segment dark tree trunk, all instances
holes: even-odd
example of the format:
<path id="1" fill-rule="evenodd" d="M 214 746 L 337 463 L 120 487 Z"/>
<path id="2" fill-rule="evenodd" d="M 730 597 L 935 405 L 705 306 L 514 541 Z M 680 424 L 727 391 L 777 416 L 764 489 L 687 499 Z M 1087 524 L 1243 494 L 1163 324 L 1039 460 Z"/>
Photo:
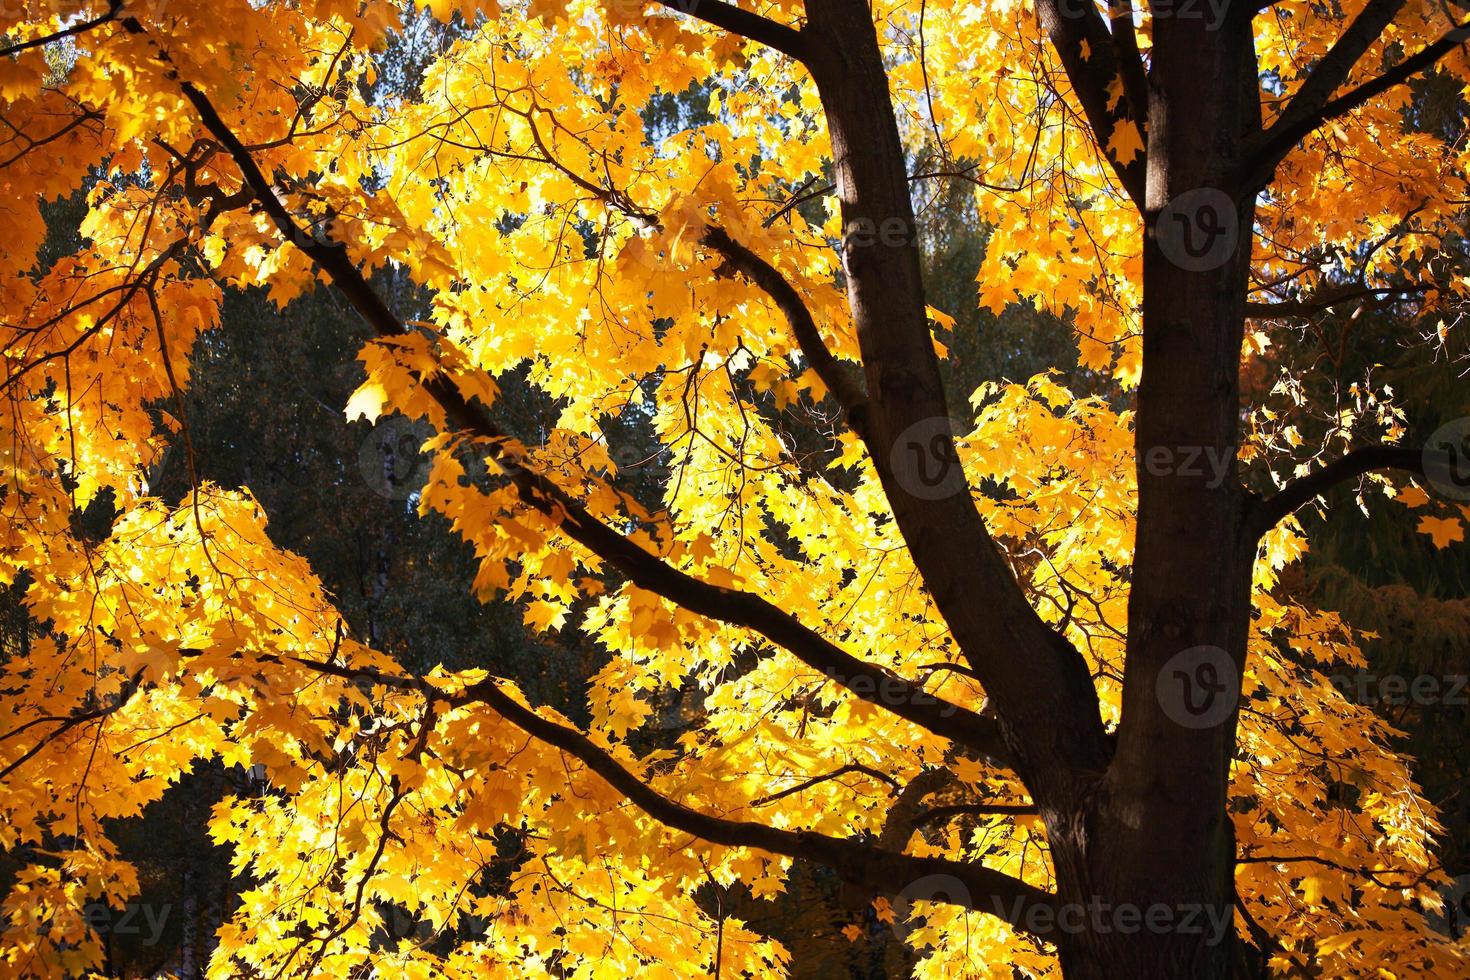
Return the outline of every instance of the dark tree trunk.
<path id="1" fill-rule="evenodd" d="M 917 237 L 906 165 L 869 8 L 851 0 L 813 0 L 808 5 L 809 64 L 822 97 L 831 136 L 844 233 L 842 251 L 849 299 L 863 361 L 868 400 L 858 422 L 901 532 L 937 606 L 988 693 L 1006 708 L 999 714 L 1010 755 L 1040 799 L 1071 804 L 1077 789 L 1069 773 L 1100 770 L 1106 759 L 1101 717 L 1085 661 L 1030 606 L 979 516 L 962 478 L 941 376 L 930 338 Z M 956 474 L 952 487 L 944 484 L 942 474 Z M 941 482 L 924 480 L 925 471 Z"/>
<path id="2" fill-rule="evenodd" d="M 1239 421 L 1238 376 L 1254 196 L 1241 189 L 1240 147 L 1259 122 L 1249 10 L 1242 8 L 1212 31 L 1203 19 L 1173 18 L 1156 21 L 1152 71 L 1136 97 L 1147 97 L 1147 168 L 1120 167 L 1120 175 L 1145 209 L 1144 367 L 1137 408 L 1138 524 L 1130 606 L 1123 718 L 1115 743 L 1103 735 L 1090 680 L 1074 650 L 1037 618 L 1007 573 L 965 493 L 936 499 L 904 479 L 896 456 L 909 430 L 947 413 L 927 330 L 904 161 L 868 9 L 844 0 L 810 0 L 807 58 L 827 111 L 846 237 L 843 251 L 850 301 L 865 367 L 868 401 L 860 423 L 902 532 L 938 606 L 997 707 L 1008 745 L 1045 821 L 1057 876 L 1057 903 L 1035 930 L 1056 942 L 1068 980 L 1187 977 L 1202 980 L 1227 977 L 1236 954 L 1233 921 L 1233 837 L 1225 806 L 1241 665 L 1245 658 L 1253 554 L 1244 537 L 1245 497 L 1234 472 Z M 940 463 L 952 463 L 953 444 L 940 440 Z"/>
<path id="3" fill-rule="evenodd" d="M 1178 977 L 1213 980 L 1231 975 L 1234 928 L 1220 936 L 1210 922 L 1233 923 L 1233 831 L 1227 812 L 1228 781 L 1250 618 L 1253 545 L 1245 536 L 1245 495 L 1235 475 L 1240 415 L 1238 378 L 1255 196 L 1241 187 L 1241 146 L 1259 122 L 1249 8 L 1235 8 L 1216 31 L 1197 18 L 1157 19 L 1149 86 L 1144 266 L 1143 373 L 1137 403 L 1135 451 L 1139 493 L 1122 715 L 1116 752 L 1091 818 L 1082 891 L 1144 910 L 1163 905 L 1160 928 L 1082 932 L 1061 947 L 1067 978 Z M 1181 926 L 1191 912 L 1200 930 Z"/>
<path id="4" fill-rule="evenodd" d="M 194 872 L 190 868 L 183 871 L 181 892 L 181 932 L 178 975 L 181 980 L 199 980 L 201 960 L 198 947 L 198 898 Z"/>

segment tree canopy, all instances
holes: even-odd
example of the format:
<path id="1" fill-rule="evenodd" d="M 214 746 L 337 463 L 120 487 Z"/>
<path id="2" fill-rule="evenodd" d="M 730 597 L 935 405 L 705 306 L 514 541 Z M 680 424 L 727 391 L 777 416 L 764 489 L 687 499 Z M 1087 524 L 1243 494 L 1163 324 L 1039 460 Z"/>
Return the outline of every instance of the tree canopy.
<path id="1" fill-rule="evenodd" d="M 1282 580 L 1346 506 L 1310 513 L 1343 482 L 1373 517 L 1410 529 L 1409 556 L 1466 547 L 1470 421 L 1465 387 L 1386 383 L 1382 365 L 1407 350 L 1430 378 L 1464 373 L 1467 33 L 1456 8 L 1394 0 L 1211 5 L 969 2 L 431 2 L 111 0 L 0 7 L 0 178 L 9 233 L 0 240 L 1 573 L 40 628 L 0 665 L 0 848 L 26 857 L 5 898 L 0 964 L 17 975 L 84 976 L 104 959 L 88 903 L 126 903 L 140 888 L 116 832 L 202 762 L 257 772 L 264 789 L 226 795 L 209 825 L 250 885 L 212 948 L 211 976 L 782 976 L 789 951 L 708 901 L 709 890 L 741 882 L 757 900 L 782 893 L 794 861 L 828 869 L 920 954 L 915 976 L 1455 976 L 1466 969 L 1462 894 L 1438 856 L 1444 829 L 1389 721 L 1333 678 L 1364 669 L 1365 628 Z M 354 347 L 364 378 L 345 404 L 346 419 L 387 420 L 428 462 L 397 501 L 452 528 L 461 550 L 424 546 L 424 575 L 465 562 L 479 600 L 517 603 L 548 664 L 511 680 L 490 661 L 425 662 L 437 603 L 405 630 L 354 629 L 312 565 L 270 535 L 271 474 L 311 448 L 268 439 L 229 486 L 200 473 L 189 372 L 229 296 L 253 287 L 279 305 L 324 288 L 342 305 L 312 348 L 264 315 L 251 322 L 263 349 L 336 371 Z M 984 228 L 973 294 L 926 290 Z M 55 248 L 41 205 L 85 193 L 77 241 Z M 566 675 L 583 639 L 601 653 L 581 704 L 541 679 Z M 363 479 L 398 486 L 397 457 L 370 460 Z M 238 425 L 280 425 L 241 406 Z"/>

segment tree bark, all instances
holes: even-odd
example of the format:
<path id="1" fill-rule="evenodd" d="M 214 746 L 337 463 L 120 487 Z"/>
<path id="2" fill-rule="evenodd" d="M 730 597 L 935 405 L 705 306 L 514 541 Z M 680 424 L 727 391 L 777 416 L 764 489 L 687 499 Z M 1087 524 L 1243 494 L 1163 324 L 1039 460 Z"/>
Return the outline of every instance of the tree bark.
<path id="1" fill-rule="evenodd" d="M 1233 836 L 1225 804 L 1249 618 L 1253 539 L 1247 540 L 1245 494 L 1236 477 L 1239 375 L 1254 196 L 1242 185 L 1241 147 L 1260 126 L 1250 10 L 1238 9 L 1213 29 L 1203 19 L 1159 18 L 1147 86 L 1143 340 L 1144 362 L 1136 425 L 1139 507 L 1122 720 L 1114 750 L 1102 732 L 1090 679 L 1075 652 L 1038 619 L 1005 569 L 966 492 L 933 499 L 912 487 L 889 454 L 911 428 L 948 413 L 931 352 L 903 155 L 867 6 L 846 0 L 809 0 L 805 55 L 827 112 L 845 234 L 843 252 L 848 292 L 867 378 L 867 439 L 901 530 L 940 610 L 990 694 L 1013 754 L 1045 821 L 1057 878 L 1057 920 L 1036 930 L 1056 942 L 1068 980 L 1126 977 L 1225 978 L 1233 960 Z M 1189 456 L 1225 461 L 1224 470 L 1178 465 Z M 936 444 L 951 464 L 954 446 L 943 428 Z M 1119 167 L 1126 184 L 1137 168 Z"/>
<path id="2" fill-rule="evenodd" d="M 1240 147 L 1260 126 L 1250 10 L 1234 7 L 1216 31 L 1200 19 L 1157 19 L 1149 85 L 1144 263 L 1143 372 L 1137 402 L 1135 455 L 1139 493 L 1122 712 L 1117 750 L 1091 817 L 1083 881 L 1064 884 L 1141 911 L 1163 905 L 1169 927 L 1081 932 L 1061 944 L 1063 969 L 1068 978 L 1179 977 L 1215 980 L 1229 975 L 1233 958 L 1233 831 L 1227 811 L 1228 782 L 1250 618 L 1254 541 L 1245 534 L 1246 496 L 1235 474 L 1240 415 L 1238 378 L 1255 196 L 1241 185 Z M 1194 909 L 1201 920 L 1232 923 L 1224 934 L 1183 929 L 1180 921 Z M 1189 458 L 1227 461 L 1223 469 L 1183 464 Z"/>
<path id="3" fill-rule="evenodd" d="M 1082 655 L 1038 616 L 1018 586 L 976 510 L 953 443 L 949 411 L 928 324 L 917 234 L 904 155 L 871 12 L 860 0 L 812 0 L 807 4 L 806 61 L 816 82 L 828 121 L 844 233 L 842 253 L 849 302 L 859 343 L 869 398 L 862 424 L 866 442 L 905 543 L 952 635 L 992 699 L 1009 752 L 1046 816 L 1062 816 L 1076 805 L 1078 773 L 1101 772 L 1108 749 L 1094 687 Z M 907 467 L 912 451 L 919 453 L 918 470 Z M 922 479 L 925 471 L 940 478 L 938 485 Z"/>

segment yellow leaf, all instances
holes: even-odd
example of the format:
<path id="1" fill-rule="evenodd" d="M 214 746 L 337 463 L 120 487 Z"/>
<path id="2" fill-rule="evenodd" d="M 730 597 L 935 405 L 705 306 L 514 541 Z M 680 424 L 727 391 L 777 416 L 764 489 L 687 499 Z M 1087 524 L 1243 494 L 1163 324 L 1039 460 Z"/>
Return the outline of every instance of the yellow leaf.
<path id="1" fill-rule="evenodd" d="M 956 324 L 955 318 L 952 316 L 939 310 L 932 306 L 926 306 L 926 311 L 929 318 L 933 320 L 943 328 L 947 330 L 953 330 Z"/>
<path id="2" fill-rule="evenodd" d="M 524 616 L 525 623 L 540 632 L 559 629 L 565 624 L 567 617 L 567 611 L 563 606 L 542 600 L 537 600 L 527 604 Z"/>
<path id="3" fill-rule="evenodd" d="M 956 759 L 953 765 L 954 771 L 961 781 L 974 785 L 981 782 L 984 772 L 984 766 L 976 760 L 964 756 Z"/>
<path id="4" fill-rule="evenodd" d="M 1325 956 L 1345 950 L 1352 946 L 1358 940 L 1358 935 L 1353 933 L 1342 933 L 1331 935 L 1321 939 L 1317 942 L 1317 951 L 1320 956 Z"/>
<path id="5" fill-rule="evenodd" d="M 1424 490 L 1417 486 L 1411 484 L 1399 489 L 1394 498 L 1400 503 L 1409 508 L 1416 508 L 1427 504 L 1430 498 Z"/>
<path id="6" fill-rule="evenodd" d="M 1130 120 L 1117 124 L 1108 143 L 1108 152 L 1121 164 L 1126 165 L 1135 157 L 1144 151 L 1145 146 L 1138 126 Z"/>
<path id="7" fill-rule="evenodd" d="M 1463 528 L 1459 520 L 1453 517 L 1445 518 L 1439 518 L 1424 516 L 1420 521 L 1417 527 L 1418 532 L 1431 536 L 1436 548 L 1442 549 L 1454 542 L 1463 541 Z"/>
<path id="8" fill-rule="evenodd" d="M 760 878 L 751 883 L 751 892 L 757 898 L 765 898 L 780 894 L 786 890 L 784 881 L 777 877 L 768 875 Z"/>
<path id="9" fill-rule="evenodd" d="M 1301 881 L 1300 886 L 1305 901 L 1311 905 L 1320 904 L 1322 895 L 1322 882 L 1317 876 L 1307 876 Z"/>
<path id="10" fill-rule="evenodd" d="M 380 382 L 370 379 L 350 395 L 345 408 L 345 417 L 349 422 L 362 418 L 374 423 L 380 416 L 389 399 L 388 393 Z"/>

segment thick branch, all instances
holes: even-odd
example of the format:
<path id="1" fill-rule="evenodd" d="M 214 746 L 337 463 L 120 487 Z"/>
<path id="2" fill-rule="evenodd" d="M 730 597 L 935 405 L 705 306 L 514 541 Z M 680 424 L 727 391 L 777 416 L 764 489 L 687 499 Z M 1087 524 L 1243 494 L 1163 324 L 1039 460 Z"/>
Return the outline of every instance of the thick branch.
<path id="1" fill-rule="evenodd" d="M 1273 496 L 1256 503 L 1246 524 L 1247 542 L 1252 545 L 1282 520 L 1310 501 L 1322 495 L 1338 484 L 1374 471 L 1389 469 L 1398 469 L 1420 474 L 1424 473 L 1424 455 L 1422 451 L 1398 446 L 1373 446 L 1355 450 L 1290 483 Z"/>
<path id="2" fill-rule="evenodd" d="M 1406 82 L 1419 73 L 1427 70 L 1453 50 L 1465 43 L 1465 31 L 1470 28 L 1470 20 L 1460 24 L 1437 40 L 1386 71 L 1326 103 L 1312 127 L 1341 116 L 1390 88 Z"/>
<path id="3" fill-rule="evenodd" d="M 781 52 L 801 62 L 807 55 L 805 38 L 799 31 L 721 0 L 657 0 L 665 7 L 673 11 L 690 16 Z"/>
<path id="4" fill-rule="evenodd" d="M 889 810 L 877 843 L 880 848 L 898 853 L 904 852 L 917 824 L 917 818 L 924 800 L 956 780 L 956 776 L 946 768 L 934 768 L 922 771 L 905 786 Z"/>
<path id="5" fill-rule="evenodd" d="M 486 680 L 467 689 L 463 697 L 481 701 L 531 735 L 576 757 L 649 815 L 668 826 L 720 845 L 751 848 L 816 862 L 834 869 L 845 882 L 881 893 L 893 893 L 922 878 L 939 875 L 952 876 L 964 885 L 969 894 L 969 907 L 994 913 L 1024 930 L 1029 907 L 1052 904 L 1053 896 L 1000 872 L 973 863 L 905 855 L 809 831 L 790 831 L 761 824 L 727 819 L 699 812 L 658 793 L 581 733 L 544 718 L 507 695 L 495 682 Z"/>
<path id="6" fill-rule="evenodd" d="M 442 407 L 453 426 L 486 439 L 497 462 L 509 473 L 522 499 L 557 523 L 561 531 L 624 574 L 631 582 L 697 614 L 756 632 L 854 693 L 911 722 L 998 759 L 1007 757 L 996 722 L 924 691 L 922 687 L 849 654 L 778 607 L 756 595 L 712 585 L 672 567 L 593 516 L 582 503 L 541 474 L 530 469 L 507 448 L 508 440 L 481 404 L 468 402 L 449 377 L 423 378 L 423 387 Z M 338 243 L 318 240 L 301 231 L 253 159 L 202 92 L 186 81 L 181 87 L 209 131 L 227 149 L 283 237 L 311 257 L 380 336 L 402 336 L 406 329 Z"/>
<path id="7" fill-rule="evenodd" d="M 988 816 L 1036 816 L 1039 812 L 1035 804 L 965 803 L 927 807 L 923 805 L 925 800 L 958 780 L 949 769 L 936 768 L 923 771 L 906 785 L 890 810 L 878 842 L 880 847 L 902 852 L 914 832 L 929 824 L 940 823 L 957 816 L 965 815 Z"/>
<path id="8" fill-rule="evenodd" d="M 1279 130 L 1292 128 L 1321 112 L 1333 94 L 1346 80 L 1371 45 L 1382 36 L 1384 30 L 1405 5 L 1406 0 L 1369 0 L 1358 15 L 1302 82 L 1289 103 L 1266 134 L 1268 140 Z"/>
<path id="9" fill-rule="evenodd" d="M 1034 816 L 1039 812 L 1035 804 L 1015 804 L 974 803 L 934 806 L 923 811 L 914 819 L 914 826 L 918 828 L 933 823 L 940 823 L 957 816 L 969 815 L 980 816 Z"/>
<path id="10" fill-rule="evenodd" d="M 941 858 L 911 856 L 812 831 L 790 831 L 755 822 L 728 819 L 700 812 L 661 794 L 581 732 L 544 717 L 506 693 L 494 679 L 486 679 L 457 692 L 443 691 L 424 678 L 395 676 L 301 657 L 290 657 L 291 661 L 343 679 L 368 678 L 383 686 L 420 692 L 429 699 L 457 706 L 482 703 L 531 736 L 578 759 L 641 810 L 668 827 L 717 844 L 732 847 L 747 847 L 827 865 L 848 883 L 881 894 L 891 894 L 916 881 L 929 876 L 950 876 L 963 884 L 967 893 L 966 907 L 993 913 L 1024 929 L 1028 920 L 1052 921 L 1045 917 L 1027 915 L 1036 906 L 1054 904 L 1052 894 L 982 865 Z"/>
<path id="11" fill-rule="evenodd" d="M 797 292 L 781 273 L 759 256 L 735 240 L 722 228 L 710 226 L 703 237 L 703 242 L 724 257 L 727 263 L 761 289 L 776 303 L 788 320 L 802 353 L 824 385 L 834 396 L 842 407 L 854 431 L 863 434 L 867 399 L 860 382 L 848 367 L 837 360 L 826 346 L 808 309 Z"/>
<path id="12" fill-rule="evenodd" d="M 1131 0 L 1111 0 L 1109 21 L 1114 51 L 1117 57 L 1127 103 L 1131 107 L 1137 107 L 1140 117 L 1148 104 L 1146 68 L 1137 45 L 1137 38 L 1134 22 L 1134 8 Z"/>
<path id="13" fill-rule="evenodd" d="M 945 387 L 928 324 L 921 260 L 905 155 L 889 90 L 889 77 L 869 8 L 860 0 L 808 0 L 806 34 L 812 38 L 811 69 L 828 123 L 843 229 L 841 251 L 849 303 L 862 360 L 868 400 L 864 421 L 869 454 L 896 524 L 930 595 L 969 665 L 982 682 L 1024 779 L 1050 784 L 1056 794 L 1036 791 L 1051 801 L 1073 790 L 1075 770 L 1095 771 L 1105 764 L 1106 746 L 1095 687 L 1083 656 L 1036 613 L 1001 555 L 975 503 L 955 442 Z"/>
<path id="14" fill-rule="evenodd" d="M 1141 212 L 1144 207 L 1146 167 L 1146 154 L 1138 153 L 1125 165 L 1108 148 L 1119 125 L 1136 124 L 1142 136 L 1148 109 L 1146 104 L 1133 104 L 1147 88 L 1139 85 L 1143 73 L 1141 61 L 1134 65 L 1129 59 L 1137 56 L 1136 42 L 1129 56 L 1129 42 L 1133 40 L 1130 18 L 1127 38 L 1111 34 L 1101 15 L 1091 3 L 1077 0 L 1037 0 L 1036 8 L 1042 24 L 1077 96 L 1101 153 L 1113 167 L 1125 190 Z M 1108 86 L 1121 75 L 1125 91 L 1116 109 L 1110 111 Z"/>
<path id="15" fill-rule="evenodd" d="M 1404 0 L 1371 0 L 1362 12 L 1303 84 L 1276 122 L 1263 133 L 1247 159 L 1247 171 L 1250 187 L 1263 187 L 1270 179 L 1276 167 L 1299 142 L 1320 126 L 1353 110 L 1392 87 L 1404 83 L 1432 66 L 1463 43 L 1470 21 L 1460 24 L 1440 38 L 1381 74 L 1333 99 L 1332 94 L 1345 80 L 1361 56 L 1404 4 Z"/>

